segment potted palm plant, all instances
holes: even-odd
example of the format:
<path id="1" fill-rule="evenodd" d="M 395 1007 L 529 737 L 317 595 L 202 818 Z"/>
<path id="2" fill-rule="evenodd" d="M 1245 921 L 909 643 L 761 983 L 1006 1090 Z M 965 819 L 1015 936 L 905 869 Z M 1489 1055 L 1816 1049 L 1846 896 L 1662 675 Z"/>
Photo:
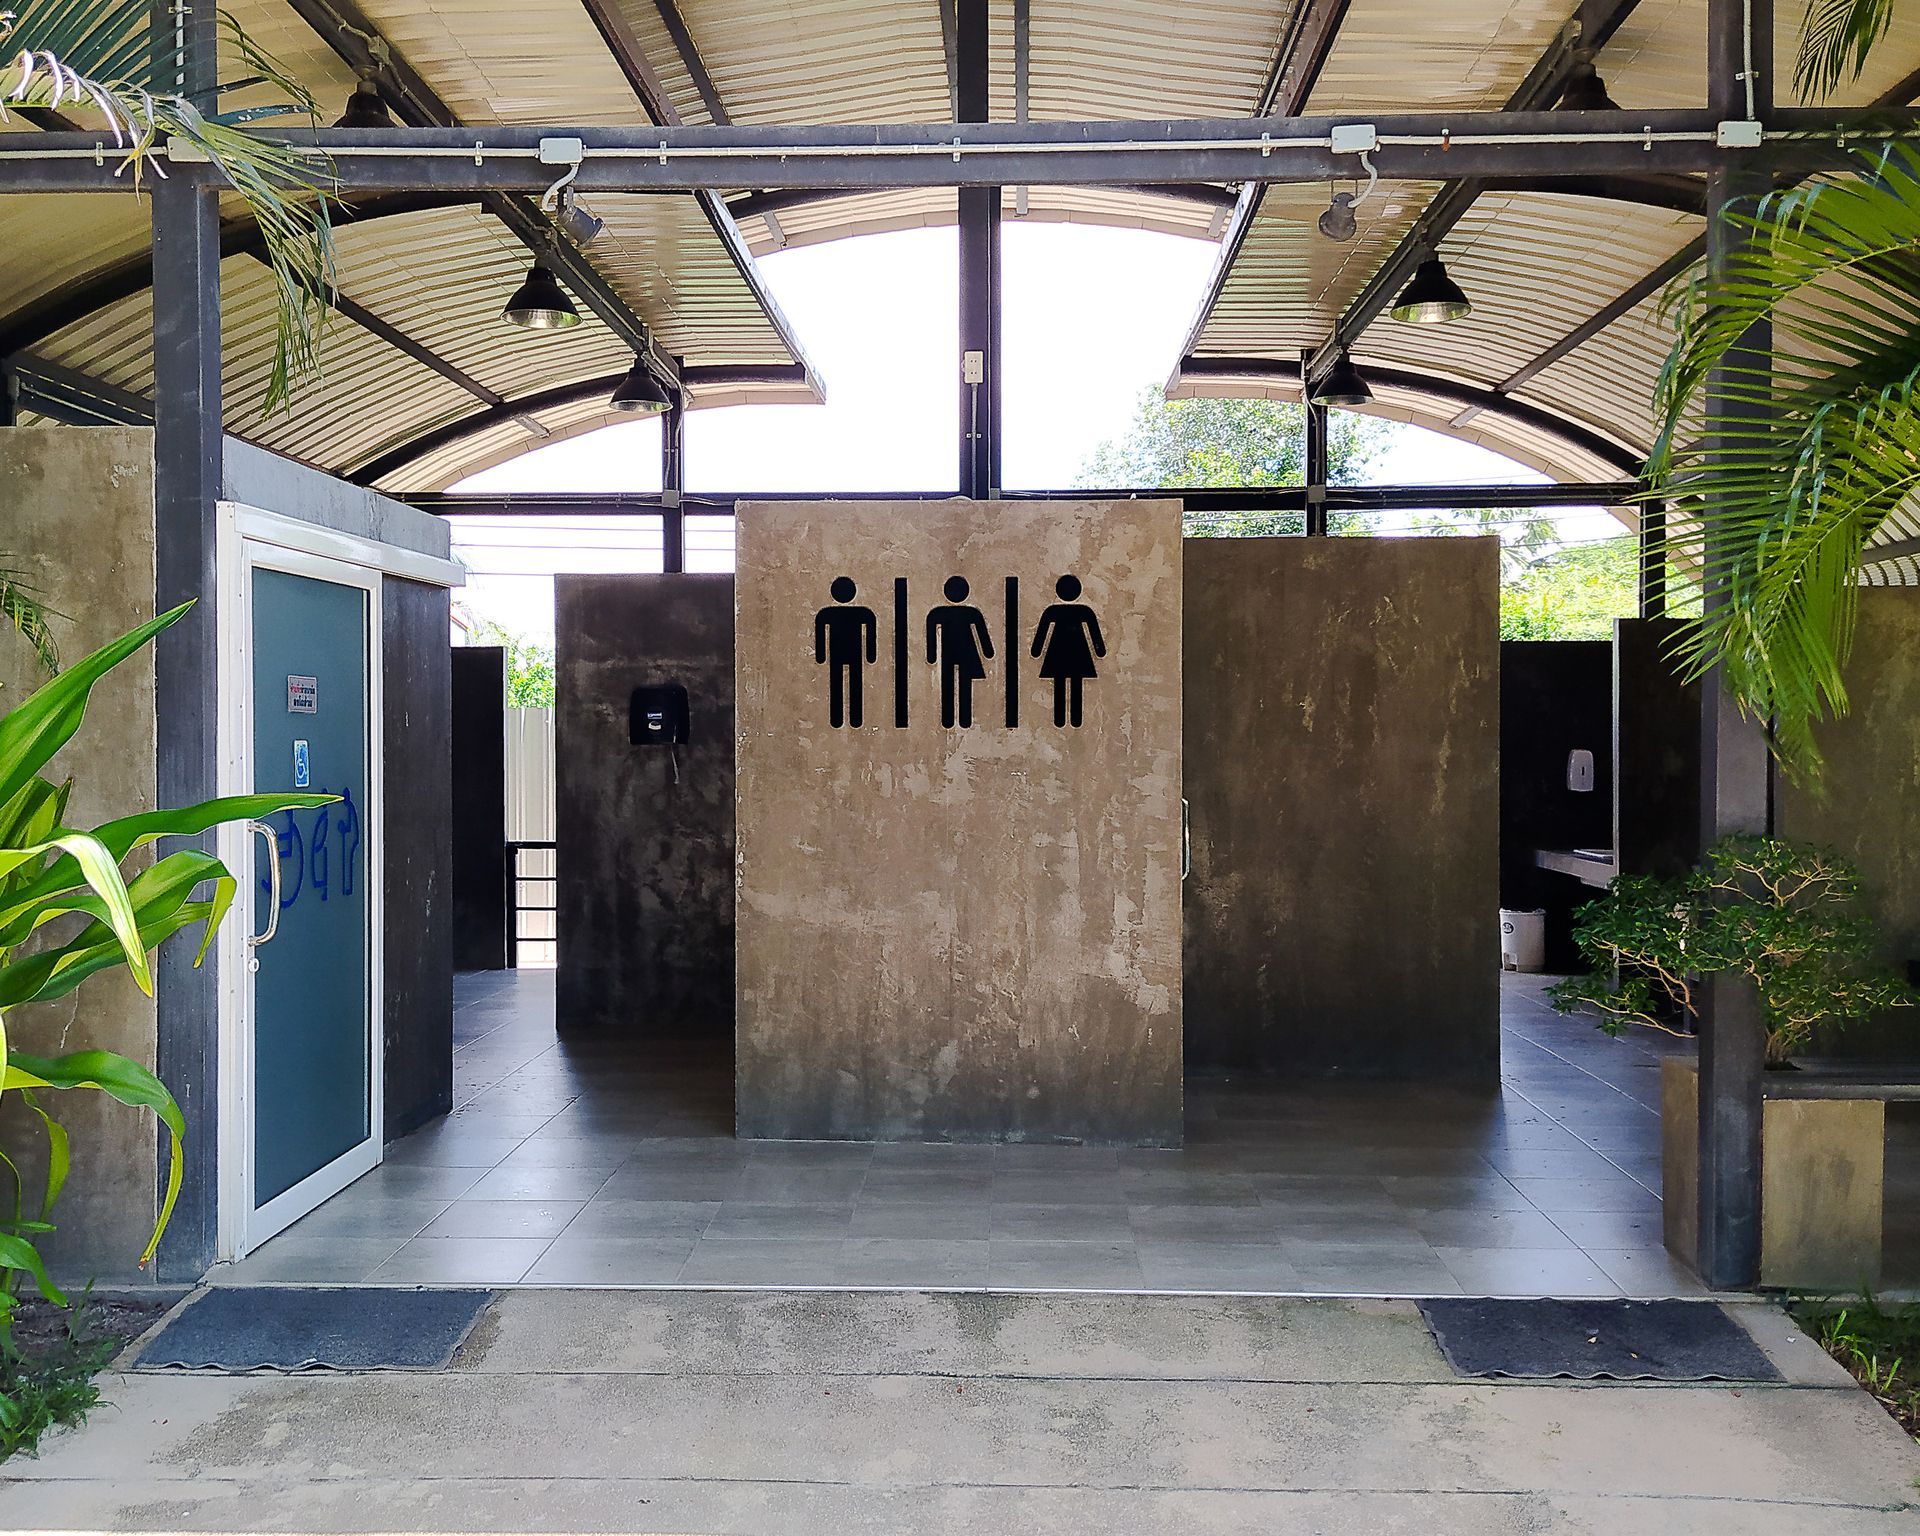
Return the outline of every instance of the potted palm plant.
<path id="1" fill-rule="evenodd" d="M 1608 1034 L 1639 1026 L 1689 1035 L 1697 1019 L 1699 988 L 1712 975 L 1737 975 L 1756 990 L 1766 1031 L 1766 1058 L 1774 1085 L 1763 1110 L 1762 1280 L 1782 1286 L 1853 1286 L 1876 1278 L 1881 1237 L 1884 1102 L 1866 1084 L 1800 1074 L 1797 1063 L 1853 1026 L 1920 999 L 1906 981 L 1882 963 L 1882 935 L 1863 905 L 1859 878 L 1850 866 L 1828 851 L 1775 839 L 1743 836 L 1717 843 L 1702 866 L 1677 879 L 1623 878 L 1576 917 L 1575 940 L 1592 971 L 1560 982 L 1550 995 L 1561 1012 L 1590 1011 Z M 1691 1057 L 1675 1056 L 1662 1063 L 1663 1192 L 1666 1244 L 1691 1262 L 1696 1250 L 1698 1071 Z"/>

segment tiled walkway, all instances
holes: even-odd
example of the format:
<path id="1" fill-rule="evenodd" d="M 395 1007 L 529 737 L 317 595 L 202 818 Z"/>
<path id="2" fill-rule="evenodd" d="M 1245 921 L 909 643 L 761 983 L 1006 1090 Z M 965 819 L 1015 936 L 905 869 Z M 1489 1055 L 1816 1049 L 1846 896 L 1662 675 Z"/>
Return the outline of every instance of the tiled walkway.
<path id="1" fill-rule="evenodd" d="M 461 977 L 454 1114 L 389 1148 L 386 1164 L 219 1278 L 233 1281 L 1066 1288 L 1405 1294 L 1694 1294 L 1698 1284 L 1661 1249 L 1658 1165 L 1658 1038 L 1613 1041 L 1544 1007 L 1536 980 L 1506 980 L 1503 1088 L 1496 1094 L 1434 1085 L 1190 1082 L 1185 1150 L 1139 1151 L 1066 1147 L 743 1142 L 731 1138 L 731 1076 L 727 1061 L 682 1048 L 555 1041 L 551 971 Z"/>

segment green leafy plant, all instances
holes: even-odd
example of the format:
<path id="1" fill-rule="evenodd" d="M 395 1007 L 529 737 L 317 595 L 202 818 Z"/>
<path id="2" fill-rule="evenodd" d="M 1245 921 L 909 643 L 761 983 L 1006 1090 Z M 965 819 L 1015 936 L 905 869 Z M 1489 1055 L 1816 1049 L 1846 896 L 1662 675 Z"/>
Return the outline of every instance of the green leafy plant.
<path id="1" fill-rule="evenodd" d="M 1910 1305 L 1885 1305 L 1869 1294 L 1836 1311 L 1829 1300 L 1805 1299 L 1793 1305 L 1795 1319 L 1912 1434 L 1920 1434 L 1920 1385 L 1911 1362 L 1920 1357 L 1920 1309 Z"/>
<path id="2" fill-rule="evenodd" d="M 1776 839 L 1735 836 L 1713 846 L 1704 865 L 1677 879 L 1625 876 L 1576 915 L 1574 939 L 1593 971 L 1558 983 L 1549 996 L 1562 1013 L 1590 1008 L 1610 1035 L 1636 1024 L 1676 1032 L 1697 1014 L 1697 985 L 1709 975 L 1738 974 L 1758 989 L 1768 1035 L 1767 1058 L 1777 1063 L 1805 1050 L 1819 1037 L 1889 1008 L 1912 1004 L 1917 998 L 1909 985 L 1877 962 L 1880 934 L 1861 906 L 1859 876 L 1843 860 L 1825 851 Z"/>
<path id="3" fill-rule="evenodd" d="M 10 625 L 31 648 L 43 670 L 49 675 L 57 674 L 59 667 L 58 649 L 49 621 L 56 616 L 40 601 L 37 589 L 27 581 L 25 572 L 9 563 L 11 557 L 0 554 L 0 622 Z"/>
<path id="4" fill-rule="evenodd" d="M 1920 145 L 1898 141 L 1839 153 L 1828 170 L 1728 214 L 1738 247 L 1720 272 L 1696 271 L 1668 296 L 1676 337 L 1659 379 L 1655 405 L 1660 428 L 1648 467 L 1651 494 L 1677 503 L 1675 556 L 1722 595 L 1682 638 L 1682 653 L 1693 676 L 1720 665 L 1732 694 L 1749 714 L 1769 724 L 1775 755 L 1791 776 L 1813 782 L 1821 765 L 1816 726 L 1849 707 L 1843 673 L 1853 642 L 1861 555 L 1889 515 L 1920 488 Z M 1858 73 L 1893 19 L 1892 0 L 1810 0 L 1795 79 L 1804 97 L 1821 98 Z M 1718 375 L 1723 405 L 1708 410 L 1709 380 Z M 1756 326 L 1771 325 L 1771 341 L 1755 351 Z"/>
<path id="5" fill-rule="evenodd" d="M 69 1133 L 48 1107 L 53 1094 L 89 1089 L 153 1114 L 170 1134 L 166 1194 L 140 1264 L 149 1262 L 168 1223 L 181 1185 L 185 1124 L 177 1103 L 150 1070 L 114 1052 L 84 1049 L 48 1059 L 10 1048 L 6 1020 L 12 1008 L 66 996 L 95 974 L 124 966 L 143 993 L 153 993 L 150 952 L 177 932 L 200 926 L 199 964 L 236 895 L 236 880 L 218 859 L 196 847 L 171 852 L 127 877 L 120 866 L 131 855 L 165 837 L 193 837 L 223 823 L 327 804 L 336 796 L 272 793 L 222 798 L 186 808 L 134 814 L 81 831 L 64 825 L 73 782 L 53 783 L 40 772 L 82 725 L 93 685 L 184 614 L 190 604 L 175 608 L 103 647 L 46 683 L 0 718 L 0 1096 L 12 1092 L 39 1121 L 47 1139 L 47 1175 L 32 1201 L 14 1161 L 0 1154 L 15 1187 L 11 1216 L 0 1216 L 0 1354 L 12 1353 L 11 1328 L 23 1280 L 58 1307 L 68 1302 L 47 1272 L 35 1242 L 47 1232 L 71 1166 Z M 24 1405 L 0 1392 L 0 1435 L 17 1426 Z"/>
<path id="6" fill-rule="evenodd" d="M 0 83 L 0 122 L 9 105 L 54 114 L 58 124 L 104 131 L 123 152 L 120 168 L 137 188 L 143 175 L 167 176 L 163 149 L 170 138 L 193 147 L 217 168 L 259 228 L 276 289 L 277 317 L 274 358 L 264 402 L 269 411 L 286 403 L 297 380 L 315 370 L 334 269 L 329 171 L 297 147 L 246 132 L 249 122 L 296 113 L 317 127 L 317 108 L 310 94 L 228 16 L 219 18 L 224 38 L 244 76 L 221 94 L 266 86 L 276 101 L 205 114 L 179 93 L 156 89 L 149 0 L 28 0 L 16 9 L 0 9 L 0 49 L 14 52 L 12 80 Z"/>

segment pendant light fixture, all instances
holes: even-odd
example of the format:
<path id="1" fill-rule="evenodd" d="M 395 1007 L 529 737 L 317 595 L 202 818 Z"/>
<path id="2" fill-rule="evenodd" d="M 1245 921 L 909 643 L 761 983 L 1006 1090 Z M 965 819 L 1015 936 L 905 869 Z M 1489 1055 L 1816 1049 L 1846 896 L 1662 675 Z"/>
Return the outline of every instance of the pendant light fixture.
<path id="1" fill-rule="evenodd" d="M 636 355 L 633 366 L 616 388 L 609 400 L 609 407 L 614 410 L 643 415 L 664 413 L 672 404 L 671 397 L 647 368 L 644 359 Z"/>
<path id="2" fill-rule="evenodd" d="M 1309 390 L 1309 398 L 1315 405 L 1349 407 L 1363 406 L 1373 401 L 1372 391 L 1354 364 L 1348 351 L 1342 348 L 1331 366 Z"/>
<path id="3" fill-rule="evenodd" d="M 1395 319 L 1420 324 L 1435 324 L 1464 318 L 1472 314 L 1472 304 L 1463 291 L 1449 276 L 1445 265 L 1436 253 L 1429 252 L 1393 306 L 1391 312 Z"/>
<path id="4" fill-rule="evenodd" d="M 529 270 L 526 278 L 508 302 L 503 312 L 503 319 L 524 328 L 540 330 L 562 329 L 579 323 L 581 317 L 549 268 L 537 261 Z"/>
<path id="5" fill-rule="evenodd" d="M 1576 55 L 1556 111 L 1608 111 L 1619 110 L 1618 104 L 1611 98 L 1594 62 L 1594 55 L 1589 51 L 1583 50 Z"/>
<path id="6" fill-rule="evenodd" d="M 349 129 L 394 129 L 396 125 L 372 77 L 362 74 L 346 101 L 343 115 L 332 125 L 336 128 Z"/>

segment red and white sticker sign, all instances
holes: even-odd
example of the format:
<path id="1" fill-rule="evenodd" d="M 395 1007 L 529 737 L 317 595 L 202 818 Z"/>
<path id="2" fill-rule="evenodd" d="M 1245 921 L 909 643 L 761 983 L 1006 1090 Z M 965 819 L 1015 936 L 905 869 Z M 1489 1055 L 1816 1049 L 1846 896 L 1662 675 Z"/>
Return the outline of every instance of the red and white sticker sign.
<path id="1" fill-rule="evenodd" d="M 287 712 L 312 715 L 317 713 L 317 678 L 313 676 L 287 675 Z"/>

